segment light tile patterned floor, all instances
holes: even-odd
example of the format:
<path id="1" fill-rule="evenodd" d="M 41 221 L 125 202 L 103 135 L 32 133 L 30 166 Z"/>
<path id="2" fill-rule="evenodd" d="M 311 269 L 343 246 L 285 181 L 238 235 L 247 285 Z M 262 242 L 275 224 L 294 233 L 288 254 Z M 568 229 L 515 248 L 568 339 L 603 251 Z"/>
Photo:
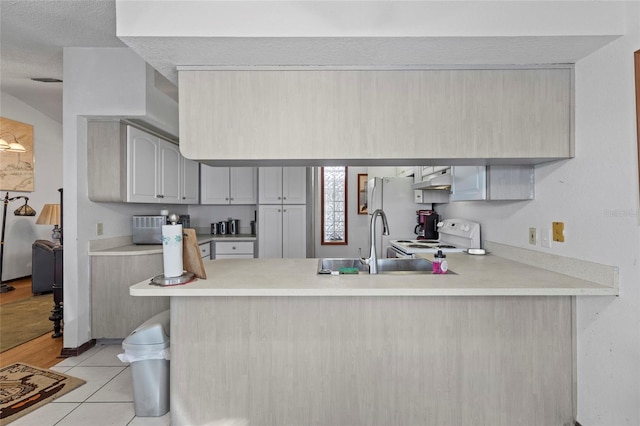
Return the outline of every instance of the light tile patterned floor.
<path id="1" fill-rule="evenodd" d="M 135 417 L 130 369 L 129 365 L 121 362 L 116 355 L 123 352 L 121 344 L 97 344 L 95 347 L 77 357 L 67 358 L 50 369 L 84 379 L 87 383 L 75 390 L 16 420 L 10 426 L 78 426 L 82 425 L 101 426 L 167 426 L 171 423 L 169 413 L 161 417 Z"/>

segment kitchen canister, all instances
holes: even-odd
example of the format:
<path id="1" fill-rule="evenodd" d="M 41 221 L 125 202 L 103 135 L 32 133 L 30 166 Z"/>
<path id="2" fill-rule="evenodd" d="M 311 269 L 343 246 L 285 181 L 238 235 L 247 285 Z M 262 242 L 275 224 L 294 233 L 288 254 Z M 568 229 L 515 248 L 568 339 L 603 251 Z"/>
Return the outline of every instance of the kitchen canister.
<path id="1" fill-rule="evenodd" d="M 219 224 L 217 223 L 211 223 L 211 233 L 212 235 L 216 235 L 220 233 L 219 230 Z"/>
<path id="2" fill-rule="evenodd" d="M 220 235 L 226 235 L 227 233 L 227 222 L 225 221 L 220 221 L 222 222 L 218 222 L 218 230 Z"/>
<path id="3" fill-rule="evenodd" d="M 228 221 L 228 230 L 229 234 L 234 235 L 240 234 L 239 233 L 239 219 L 232 219 Z"/>

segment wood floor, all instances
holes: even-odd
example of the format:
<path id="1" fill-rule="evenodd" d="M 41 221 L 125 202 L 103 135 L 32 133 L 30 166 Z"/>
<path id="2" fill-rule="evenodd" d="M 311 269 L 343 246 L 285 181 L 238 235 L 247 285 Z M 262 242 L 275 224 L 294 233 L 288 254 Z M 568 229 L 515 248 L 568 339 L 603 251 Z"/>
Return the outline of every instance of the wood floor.
<path id="1" fill-rule="evenodd" d="M 53 328 L 52 322 L 52 331 L 35 339 L 16 347 L 0 353 L 0 368 L 15 362 L 21 362 L 42 368 L 48 368 L 59 363 L 63 359 L 59 357 L 63 347 L 63 338 L 52 338 Z M 4 304 L 21 300 L 26 299 L 32 296 L 31 289 L 31 279 L 29 277 L 21 279 L 15 280 L 8 283 L 16 289 L 6 293 L 0 293 L 0 306 Z M 2 324 L 0 324 L 0 337 L 2 333 Z"/>

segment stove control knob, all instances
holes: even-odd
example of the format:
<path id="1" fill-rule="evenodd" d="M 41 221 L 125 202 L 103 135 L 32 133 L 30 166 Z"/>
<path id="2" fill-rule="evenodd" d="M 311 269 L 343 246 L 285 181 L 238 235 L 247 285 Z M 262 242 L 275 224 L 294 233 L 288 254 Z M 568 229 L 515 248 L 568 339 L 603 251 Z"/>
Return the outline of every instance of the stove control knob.
<path id="1" fill-rule="evenodd" d="M 462 228 L 463 231 L 468 231 L 470 230 L 470 226 L 468 225 L 463 225 Z"/>

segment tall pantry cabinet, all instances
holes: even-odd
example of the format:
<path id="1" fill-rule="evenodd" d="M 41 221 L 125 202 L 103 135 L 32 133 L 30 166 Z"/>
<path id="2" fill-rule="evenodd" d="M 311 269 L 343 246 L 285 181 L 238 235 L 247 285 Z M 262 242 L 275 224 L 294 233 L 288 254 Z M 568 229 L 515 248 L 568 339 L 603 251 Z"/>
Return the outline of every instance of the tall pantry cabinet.
<path id="1" fill-rule="evenodd" d="M 306 167 L 260 167 L 259 172 L 258 243 L 259 258 L 306 258 Z"/>

